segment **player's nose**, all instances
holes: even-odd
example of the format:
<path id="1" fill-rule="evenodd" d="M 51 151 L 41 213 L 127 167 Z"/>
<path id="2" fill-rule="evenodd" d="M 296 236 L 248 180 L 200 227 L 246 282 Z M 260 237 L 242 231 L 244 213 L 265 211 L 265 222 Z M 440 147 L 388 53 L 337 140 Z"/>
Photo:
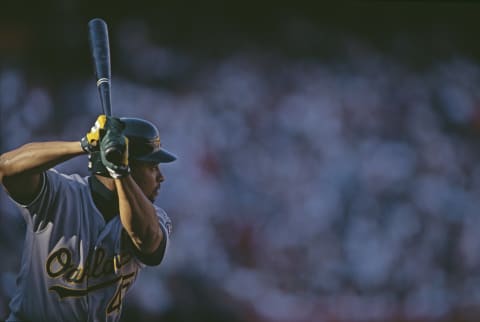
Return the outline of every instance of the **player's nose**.
<path id="1" fill-rule="evenodd" d="M 164 176 L 160 170 L 161 169 L 157 168 L 156 179 L 157 182 L 160 183 L 164 182 L 165 181 L 165 177 Z"/>

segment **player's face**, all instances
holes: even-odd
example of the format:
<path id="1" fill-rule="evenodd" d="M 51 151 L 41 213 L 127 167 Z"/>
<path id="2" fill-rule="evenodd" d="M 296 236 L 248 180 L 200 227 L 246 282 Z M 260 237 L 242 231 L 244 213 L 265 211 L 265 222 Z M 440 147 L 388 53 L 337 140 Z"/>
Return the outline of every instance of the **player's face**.
<path id="1" fill-rule="evenodd" d="M 132 177 L 144 193 L 149 200 L 153 202 L 158 194 L 161 184 L 165 179 L 161 172 L 158 164 L 154 163 L 138 162 L 131 164 L 131 173 Z"/>

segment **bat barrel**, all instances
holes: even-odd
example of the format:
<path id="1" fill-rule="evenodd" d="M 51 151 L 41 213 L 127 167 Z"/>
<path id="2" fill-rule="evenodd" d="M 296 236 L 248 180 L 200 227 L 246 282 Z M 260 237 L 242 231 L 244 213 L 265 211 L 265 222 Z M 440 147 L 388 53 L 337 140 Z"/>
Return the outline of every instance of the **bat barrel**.
<path id="1" fill-rule="evenodd" d="M 89 42 L 93 60 L 94 64 L 94 68 L 95 74 L 97 81 L 103 78 L 110 80 L 111 76 L 110 55 L 109 41 L 108 28 L 106 23 L 102 19 L 96 18 L 90 21 L 88 25 L 89 29 Z"/>
<path id="2" fill-rule="evenodd" d="M 97 86 L 102 107 L 103 113 L 109 116 L 112 116 L 111 97 L 111 86 L 110 82 L 111 78 L 110 49 L 108 31 L 108 27 L 105 21 L 99 18 L 96 18 L 89 21 L 88 25 L 89 31 L 89 43 L 93 61 L 95 75 L 97 82 Z"/>

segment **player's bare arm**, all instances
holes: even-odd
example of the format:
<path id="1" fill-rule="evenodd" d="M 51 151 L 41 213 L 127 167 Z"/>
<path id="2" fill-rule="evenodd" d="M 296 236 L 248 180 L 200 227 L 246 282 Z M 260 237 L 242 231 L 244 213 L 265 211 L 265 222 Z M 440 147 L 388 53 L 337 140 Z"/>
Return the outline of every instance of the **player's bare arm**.
<path id="1" fill-rule="evenodd" d="M 164 237 L 157 218 L 155 209 L 152 204 L 153 196 L 147 196 L 150 190 L 158 188 L 160 183 L 163 179 L 159 171 L 157 166 L 155 166 L 156 171 L 148 171 L 148 165 L 138 161 L 134 167 L 136 177 L 130 176 L 129 153 L 129 146 L 127 137 L 123 134 L 124 124 L 120 119 L 112 117 L 108 117 L 106 124 L 106 130 L 105 134 L 100 141 L 100 149 L 102 162 L 107 169 L 111 177 L 114 178 L 114 185 L 118 195 L 120 219 L 123 227 L 129 236 L 135 247 L 142 253 L 146 255 L 154 253 L 158 248 Z M 113 150 L 121 151 L 120 157 L 110 160 L 107 152 Z M 138 184 L 137 181 L 141 183 L 141 188 Z"/>
<path id="2" fill-rule="evenodd" d="M 151 201 L 147 198 L 143 192 L 130 175 L 115 180 L 115 183 L 119 199 L 119 204 L 120 218 L 123 226 L 136 248 L 142 253 L 147 255 L 152 253 L 157 250 L 163 238 L 163 234 L 157 219 L 156 213 Z"/>
<path id="3" fill-rule="evenodd" d="M 70 141 L 66 142 L 58 141 L 50 142 L 35 142 L 26 144 L 14 150 L 7 152 L 0 156 L 0 181 L 11 196 L 16 200 L 23 203 L 28 203 L 35 197 L 41 187 L 41 173 L 46 170 L 58 164 L 74 157 L 85 153 L 79 141 Z"/>
<path id="4" fill-rule="evenodd" d="M 28 143 L 14 150 L 7 152 L 0 156 L 0 181 L 3 185 L 8 193 L 16 200 L 25 204 L 30 202 L 38 193 L 41 187 L 41 173 L 53 167 L 58 164 L 80 155 L 87 153 L 95 149 L 100 138 L 100 134 L 107 120 L 103 117 L 99 117 L 94 125 L 84 138 L 79 141 L 60 141 L 38 142 Z"/>

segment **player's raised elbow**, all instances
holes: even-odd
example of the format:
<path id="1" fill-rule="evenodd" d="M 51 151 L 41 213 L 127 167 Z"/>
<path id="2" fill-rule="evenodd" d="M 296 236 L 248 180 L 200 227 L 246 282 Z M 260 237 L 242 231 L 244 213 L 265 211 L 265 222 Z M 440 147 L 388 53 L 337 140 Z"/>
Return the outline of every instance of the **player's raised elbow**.
<path id="1" fill-rule="evenodd" d="M 19 170 L 20 168 L 18 164 L 22 162 L 19 161 L 19 157 L 26 152 L 23 151 L 28 151 L 29 147 L 29 144 L 25 144 L 19 148 L 0 154 L 0 182 L 1 182 L 8 177 L 13 176 L 20 172 Z M 29 158 L 33 158 L 33 156 L 28 156 Z"/>
<path id="2" fill-rule="evenodd" d="M 9 160 L 5 154 L 0 154 L 0 183 L 3 183 L 3 179 L 5 176 L 6 171 L 8 164 L 8 160 Z"/>
<path id="3" fill-rule="evenodd" d="M 133 231 L 129 232 L 128 233 L 133 243 L 138 250 L 143 254 L 147 255 L 152 253 L 156 251 L 160 245 L 162 241 L 163 237 L 162 231 L 158 225 L 154 225 L 152 226 L 147 226 L 145 230 L 140 233 L 137 233 Z"/>

